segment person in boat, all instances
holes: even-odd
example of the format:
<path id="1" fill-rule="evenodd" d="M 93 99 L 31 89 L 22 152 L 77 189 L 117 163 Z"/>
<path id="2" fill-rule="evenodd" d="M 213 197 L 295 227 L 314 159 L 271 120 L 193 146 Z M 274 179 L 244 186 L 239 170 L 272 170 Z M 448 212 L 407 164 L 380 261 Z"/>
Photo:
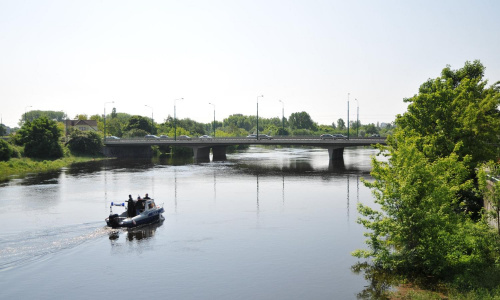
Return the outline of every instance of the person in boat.
<path id="1" fill-rule="evenodd" d="M 137 214 L 140 214 L 143 210 L 144 212 L 146 200 L 143 199 L 139 196 L 138 195 L 137 200 L 136 206 Z"/>
<path id="2" fill-rule="evenodd" d="M 142 199 L 146 200 L 151 199 L 148 195 L 148 193 L 146 193 L 144 198 Z"/>
<path id="3" fill-rule="evenodd" d="M 127 214 L 129 218 L 131 218 L 135 216 L 136 214 L 135 204 L 133 199 L 131 195 L 129 195 L 128 203 L 127 208 Z"/>

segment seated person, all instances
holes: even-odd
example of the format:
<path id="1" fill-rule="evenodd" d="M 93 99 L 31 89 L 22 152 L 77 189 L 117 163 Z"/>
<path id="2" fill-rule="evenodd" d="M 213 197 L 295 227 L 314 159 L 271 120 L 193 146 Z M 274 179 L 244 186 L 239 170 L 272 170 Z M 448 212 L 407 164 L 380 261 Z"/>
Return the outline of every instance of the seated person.
<path id="1" fill-rule="evenodd" d="M 142 197 L 138 196 L 136 206 L 136 208 L 139 214 L 140 213 L 145 209 L 145 203 L 146 201 L 140 198 Z"/>
<path id="2" fill-rule="evenodd" d="M 151 199 L 148 195 L 148 193 L 146 193 L 144 199 L 145 199 L 148 200 L 146 199 Z"/>

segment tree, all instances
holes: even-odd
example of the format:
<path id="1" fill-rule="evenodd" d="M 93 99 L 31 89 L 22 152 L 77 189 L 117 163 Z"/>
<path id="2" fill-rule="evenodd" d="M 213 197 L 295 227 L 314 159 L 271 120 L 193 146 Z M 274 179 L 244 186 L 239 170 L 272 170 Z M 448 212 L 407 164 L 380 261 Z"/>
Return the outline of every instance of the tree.
<path id="1" fill-rule="evenodd" d="M 430 79 L 420 86 L 419 93 L 412 97 L 404 100 L 408 104 L 408 110 L 405 114 L 397 116 L 396 125 L 407 134 L 418 137 L 418 147 L 432 160 L 450 155 L 458 142 L 462 142 L 463 146 L 457 154 L 461 157 L 468 155 L 472 156 L 469 166 L 470 173 L 474 173 L 474 169 L 478 163 L 496 158 L 498 154 L 498 147 L 500 132 L 500 112 L 498 108 L 500 104 L 500 82 L 486 88 L 487 80 L 483 80 L 484 67 L 478 60 L 472 63 L 466 62 L 464 68 L 457 70 L 451 70 L 449 66 L 442 70 L 441 77 Z"/>
<path id="2" fill-rule="evenodd" d="M 4 124 L 0 124 L 0 136 L 2 136 L 6 135 L 7 131 L 6 126 Z"/>
<path id="3" fill-rule="evenodd" d="M 75 116 L 75 119 L 78 120 L 88 120 L 88 115 L 86 114 L 79 114 Z"/>
<path id="4" fill-rule="evenodd" d="M 498 266 L 500 241 L 479 215 L 480 211 L 472 200 L 481 199 L 474 194 L 477 189 L 477 178 L 473 175 L 474 169 L 482 159 L 496 155 L 494 145 L 498 143 L 499 117 L 498 111 L 499 99 L 499 89 L 495 86 L 488 88 L 482 78 L 484 68 L 479 62 L 467 63 L 463 69 L 452 71 L 448 67 L 444 69 L 440 78 L 429 80 L 420 87 L 419 94 L 405 101 L 410 103 L 407 113 L 397 118 L 394 135 L 388 137 L 386 146 L 378 146 L 389 158 L 388 162 L 372 160 L 373 168 L 371 174 L 375 180 L 371 182 L 365 181 L 365 185 L 371 188 L 381 211 L 359 204 L 360 214 L 364 217 L 358 221 L 371 231 L 365 234 L 368 238 L 369 251 L 358 251 L 354 254 L 359 257 L 372 257 L 375 266 L 407 275 L 440 280 L 450 280 L 461 286 L 470 286 L 483 273 L 499 274 Z"/>
<path id="5" fill-rule="evenodd" d="M 124 131 L 128 131 L 134 129 L 139 129 L 143 130 L 147 132 L 151 132 L 151 124 L 148 119 L 138 115 L 133 115 L 135 116 L 131 116 L 126 125 L 124 129 Z"/>
<path id="6" fill-rule="evenodd" d="M 71 151 L 76 154 L 92 155 L 96 155 L 100 153 L 102 148 L 102 140 L 98 133 L 91 131 L 84 131 L 76 130 L 71 134 L 70 139 L 67 143 L 68 146 Z"/>
<path id="7" fill-rule="evenodd" d="M 374 124 L 372 122 L 371 124 L 365 125 L 364 129 L 367 134 L 374 134 L 378 133 L 378 131 Z"/>
<path id="8" fill-rule="evenodd" d="M 303 111 L 304 112 L 296 113 L 292 113 L 289 118 L 289 123 L 291 128 L 294 129 L 306 129 L 315 131 L 317 130 L 317 126 L 312 120 L 309 114 L 308 113 Z"/>
<path id="9" fill-rule="evenodd" d="M 16 142 L 20 144 L 24 145 L 24 154 L 28 157 L 47 159 L 47 158 L 54 159 L 62 157 L 63 153 L 62 147 L 59 143 L 59 139 L 61 134 L 56 122 L 45 117 L 41 117 L 31 122 L 26 122 L 18 132 L 16 135 Z"/>
<path id="10" fill-rule="evenodd" d="M 21 126 L 25 123 L 25 119 L 27 121 L 32 121 L 41 117 L 46 117 L 50 120 L 55 120 L 59 122 L 64 122 L 62 121 L 66 119 L 66 114 L 62 111 L 51 111 L 31 110 L 33 111 L 29 111 L 22 115 L 18 123 L 19 126 Z"/>
<path id="11" fill-rule="evenodd" d="M 397 116 L 396 123 L 399 131 L 404 132 L 405 137 L 413 136 L 417 138 L 417 146 L 431 161 L 450 155 L 458 143 L 463 143 L 456 154 L 462 159 L 467 155 L 472 156 L 467 165 L 469 172 L 469 179 L 475 179 L 477 189 L 477 180 L 475 170 L 480 163 L 497 158 L 499 154 L 500 118 L 500 112 L 498 108 L 500 104 L 500 82 L 487 88 L 487 80 L 483 80 L 484 67 L 478 60 L 472 63 L 466 62 L 464 68 L 457 70 L 451 70 L 449 66 L 442 70 L 441 77 L 430 79 L 420 86 L 418 94 L 403 101 L 410 103 L 405 114 Z M 482 208 L 482 199 L 475 193 L 465 190 L 461 196 L 464 201 L 461 207 L 472 214 L 478 219 Z"/>
<path id="12" fill-rule="evenodd" d="M 460 202 L 460 191 L 472 189 L 472 180 L 467 180 L 468 175 L 467 164 L 471 157 L 460 158 L 458 154 L 460 145 L 448 156 L 431 161 L 418 147 L 418 137 L 402 137 L 399 132 L 396 137 L 389 137 L 389 145 L 397 144 L 397 148 L 380 146 L 380 149 L 389 151 L 389 162 L 383 162 L 372 159 L 373 170 L 371 174 L 375 179 L 374 183 L 365 181 L 365 185 L 372 188 L 381 212 L 359 203 L 358 210 L 363 217 L 357 221 L 371 231 L 366 234 L 370 251 L 356 251 L 354 255 L 360 257 L 372 257 L 375 266 L 401 274 L 426 278 L 430 276 L 439 280 L 454 280 L 451 275 L 462 274 L 458 278 L 470 280 L 494 264 L 499 257 L 495 249 L 500 246 L 499 238 L 493 237 L 485 222 L 475 222 L 467 216 L 456 212 L 454 203 Z"/>
<path id="13" fill-rule="evenodd" d="M 344 130 L 346 127 L 344 120 L 341 118 L 340 117 L 337 121 L 337 128 L 340 130 Z"/>
<path id="14" fill-rule="evenodd" d="M 2 139 L 0 139 L 0 161 L 8 161 L 12 157 L 15 155 L 15 151 L 12 149 L 11 145 L 4 140 Z"/>
<path id="15" fill-rule="evenodd" d="M 500 178 L 500 163 L 495 163 L 492 161 L 484 164 L 478 169 L 478 174 L 479 186 L 481 191 L 484 196 L 485 200 L 490 205 L 484 205 L 491 208 L 491 210 L 487 212 L 489 217 L 493 218 L 496 222 L 496 226 L 499 234 L 500 234 L 500 181 L 496 180 L 493 180 L 493 178 Z"/>

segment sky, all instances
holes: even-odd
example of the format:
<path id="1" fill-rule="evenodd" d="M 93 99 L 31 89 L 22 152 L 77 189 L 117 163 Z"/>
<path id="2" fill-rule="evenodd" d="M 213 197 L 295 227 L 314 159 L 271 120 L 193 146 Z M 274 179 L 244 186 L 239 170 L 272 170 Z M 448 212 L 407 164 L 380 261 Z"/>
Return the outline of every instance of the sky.
<path id="1" fill-rule="evenodd" d="M 208 124 L 215 117 L 219 122 L 233 114 L 255 115 L 259 106 L 259 117 L 270 118 L 305 111 L 319 124 L 329 125 L 341 118 L 346 120 L 349 102 L 349 120 L 355 120 L 357 108 L 361 124 L 394 121 L 396 115 L 406 112 L 407 103 L 402 101 L 416 94 L 420 85 L 430 78 L 436 78 L 448 64 L 453 70 L 463 67 L 466 61 L 480 60 L 486 68 L 485 77 L 491 85 L 500 79 L 500 1 L 492 0 L 466 1 L 458 0 L 388 1 L 252 0 L 112 1 L 102 0 L 44 1 L 0 0 L 0 118 L 5 125 L 15 127 L 26 111 L 35 110 L 63 111 L 72 119 L 78 114 L 90 115 L 108 113 L 114 108 L 119 112 L 153 117 L 156 122 L 162 122 L 176 110 L 177 118 L 188 118 Z"/>

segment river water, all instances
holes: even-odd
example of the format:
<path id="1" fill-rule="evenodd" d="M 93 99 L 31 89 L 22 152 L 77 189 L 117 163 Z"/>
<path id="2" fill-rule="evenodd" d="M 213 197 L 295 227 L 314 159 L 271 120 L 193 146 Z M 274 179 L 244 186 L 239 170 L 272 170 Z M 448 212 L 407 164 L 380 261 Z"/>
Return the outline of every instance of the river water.
<path id="1" fill-rule="evenodd" d="M 357 223 L 357 203 L 372 205 L 374 197 L 360 181 L 361 177 L 369 178 L 370 158 L 377 150 L 366 148 L 346 148 L 343 164 L 329 164 L 327 150 L 304 148 L 269 148 L 253 147 L 245 151 L 229 154 L 227 161 L 202 163 L 188 161 L 132 161 L 110 160 L 80 164 L 55 172 L 29 176 L 0 183 L 0 294 L 2 299 L 142 299 L 151 297 L 169 299 L 355 299 L 369 284 L 362 275 L 355 275 L 350 268 L 358 261 L 349 254 L 356 249 L 365 248 L 364 228 Z M 135 197 L 149 193 L 165 210 L 163 223 L 134 230 L 113 230 L 106 227 L 104 220 L 109 214 L 110 201 L 125 201 L 130 193 Z"/>

